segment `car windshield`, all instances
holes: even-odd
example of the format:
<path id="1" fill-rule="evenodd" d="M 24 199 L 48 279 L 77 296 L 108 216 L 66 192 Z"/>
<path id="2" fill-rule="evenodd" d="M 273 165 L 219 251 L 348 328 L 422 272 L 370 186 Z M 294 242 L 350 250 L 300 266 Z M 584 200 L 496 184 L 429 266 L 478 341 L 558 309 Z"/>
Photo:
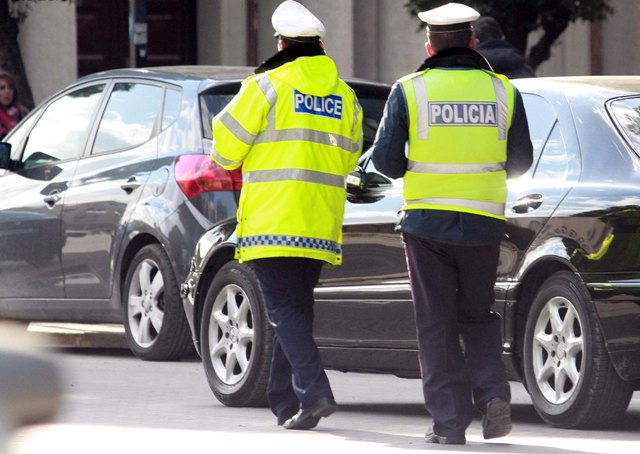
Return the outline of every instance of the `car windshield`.
<path id="1" fill-rule="evenodd" d="M 373 143 L 378 126 L 382 116 L 386 100 L 386 92 L 373 95 L 366 94 L 357 97 L 363 109 L 364 115 L 363 122 L 364 150 L 367 150 Z M 221 91 L 217 89 L 215 93 L 208 92 L 201 95 L 200 100 L 202 119 L 203 134 L 205 138 L 211 139 L 211 120 L 228 104 L 235 94 L 238 87 L 234 85 L 230 91 L 228 88 Z"/>
<path id="2" fill-rule="evenodd" d="M 610 105 L 610 109 L 613 116 L 619 125 L 623 133 L 631 145 L 638 154 L 640 154 L 640 97 L 632 97 L 613 101 Z"/>

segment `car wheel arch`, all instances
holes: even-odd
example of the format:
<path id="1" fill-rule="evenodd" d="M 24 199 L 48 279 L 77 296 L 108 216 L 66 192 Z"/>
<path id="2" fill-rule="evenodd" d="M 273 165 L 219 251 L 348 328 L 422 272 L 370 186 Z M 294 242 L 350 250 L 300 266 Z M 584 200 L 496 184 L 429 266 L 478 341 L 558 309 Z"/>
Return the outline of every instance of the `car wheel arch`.
<path id="1" fill-rule="evenodd" d="M 202 314 L 207 293 L 212 282 L 220 269 L 226 264 L 234 260 L 235 249 L 232 244 L 215 249 L 212 254 L 208 257 L 197 286 L 194 299 L 195 303 L 193 312 L 194 318 L 195 334 L 197 345 L 201 346 L 200 332 L 200 328 L 202 321 Z"/>
<path id="2" fill-rule="evenodd" d="M 550 275 L 537 293 L 532 304 L 524 335 L 525 341 L 523 359 L 523 367 L 525 371 L 525 381 L 536 410 L 545 422 L 557 427 L 576 429 L 602 428 L 610 426 L 623 414 L 629 403 L 633 388 L 631 384 L 622 380 L 612 364 L 601 329 L 600 321 L 596 314 L 587 289 L 579 274 L 569 270 L 559 270 Z"/>
<path id="3" fill-rule="evenodd" d="M 124 249 L 117 264 L 117 272 L 118 292 L 120 304 L 121 306 L 123 302 L 120 294 L 124 284 L 129 266 L 138 252 L 144 247 L 150 244 L 162 244 L 154 236 L 146 233 L 137 235 L 128 241 Z"/>
<path id="4" fill-rule="evenodd" d="M 518 364 L 521 377 L 523 377 L 524 365 L 523 366 L 524 356 L 523 351 L 525 330 L 528 316 L 535 297 L 542 284 L 552 275 L 561 271 L 570 271 L 575 272 L 572 266 L 567 262 L 554 257 L 550 257 L 536 261 L 526 272 L 516 287 L 516 293 L 514 296 L 516 303 L 516 308 L 514 316 L 516 329 L 515 332 L 515 346 L 518 356 Z"/>

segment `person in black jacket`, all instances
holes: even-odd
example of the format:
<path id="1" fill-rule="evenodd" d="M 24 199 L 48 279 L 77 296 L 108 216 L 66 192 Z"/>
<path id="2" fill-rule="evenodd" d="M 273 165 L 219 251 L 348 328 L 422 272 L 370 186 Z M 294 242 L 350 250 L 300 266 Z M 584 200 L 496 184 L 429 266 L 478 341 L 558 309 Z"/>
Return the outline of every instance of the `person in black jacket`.
<path id="1" fill-rule="evenodd" d="M 535 77 L 535 73 L 524 57 L 520 50 L 504 39 L 502 30 L 499 24 L 493 17 L 487 16 L 481 16 L 473 25 L 473 33 L 478 42 L 475 49 L 486 58 L 490 64 L 494 72 L 505 75 L 511 79 L 518 78 Z"/>
<path id="2" fill-rule="evenodd" d="M 483 414 L 483 435 L 485 439 L 502 437 L 511 431 L 510 389 L 501 359 L 501 318 L 490 309 L 495 300 L 494 289 L 501 241 L 505 233 L 504 202 L 506 198 L 506 178 L 513 178 L 525 173 L 532 163 L 533 150 L 521 94 L 504 77 L 493 74 L 485 58 L 474 50 L 471 24 L 480 14 L 466 5 L 450 3 L 418 15 L 428 26 L 426 49 L 429 55 L 417 73 L 402 78 L 393 86 L 372 149 L 372 160 L 378 170 L 391 178 L 404 177 L 405 204 L 399 226 L 405 246 L 414 306 L 425 405 L 433 420 L 433 425 L 424 438 L 427 443 L 466 444 L 465 432 L 473 417 L 474 407 Z M 480 119 L 480 110 L 488 114 Z"/>

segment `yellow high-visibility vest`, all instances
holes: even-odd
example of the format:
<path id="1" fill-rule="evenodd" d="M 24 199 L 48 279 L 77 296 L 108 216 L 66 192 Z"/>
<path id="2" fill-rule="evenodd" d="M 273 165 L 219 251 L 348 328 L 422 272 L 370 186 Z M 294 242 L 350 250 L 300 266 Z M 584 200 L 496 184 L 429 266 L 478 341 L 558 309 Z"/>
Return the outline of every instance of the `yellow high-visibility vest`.
<path id="1" fill-rule="evenodd" d="M 433 209 L 465 212 L 503 219 L 507 194 L 505 169 L 507 148 L 507 134 L 512 121 L 514 101 L 514 88 L 505 76 L 482 70 L 444 69 L 435 68 L 403 77 L 400 81 L 407 102 L 409 119 L 408 168 L 404 176 L 404 210 L 419 209 Z"/>
<path id="2" fill-rule="evenodd" d="M 339 78 L 335 63 L 327 56 L 299 57 L 299 58 L 267 72 L 246 78 L 238 95 L 212 121 L 214 145 L 211 157 L 226 169 L 242 167 L 243 181 L 237 216 L 238 220 L 236 258 L 242 261 L 268 257 L 307 257 L 325 261 L 332 265 L 341 263 L 342 226 L 346 196 L 345 177 L 354 169 L 362 149 L 362 111 L 353 90 Z"/>

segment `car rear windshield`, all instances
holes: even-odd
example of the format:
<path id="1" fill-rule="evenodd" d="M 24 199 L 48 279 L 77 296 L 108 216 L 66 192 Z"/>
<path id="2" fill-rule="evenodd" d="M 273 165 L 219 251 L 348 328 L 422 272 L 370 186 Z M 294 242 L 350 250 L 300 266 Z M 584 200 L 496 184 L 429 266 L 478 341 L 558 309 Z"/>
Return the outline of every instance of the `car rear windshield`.
<path id="1" fill-rule="evenodd" d="M 388 93 L 387 89 L 383 89 L 376 86 L 375 89 L 354 87 L 363 110 L 364 114 L 363 122 L 364 150 L 368 149 L 372 145 L 384 108 Z M 214 116 L 220 112 L 231 100 L 239 88 L 239 84 L 229 85 L 231 86 L 220 87 L 216 87 L 215 91 L 206 92 L 200 95 L 200 100 L 203 134 L 205 138 L 211 139 L 211 122 Z"/>
<path id="2" fill-rule="evenodd" d="M 610 110 L 617 123 L 630 144 L 639 155 L 640 153 L 640 97 L 633 97 L 615 100 L 610 103 Z"/>

